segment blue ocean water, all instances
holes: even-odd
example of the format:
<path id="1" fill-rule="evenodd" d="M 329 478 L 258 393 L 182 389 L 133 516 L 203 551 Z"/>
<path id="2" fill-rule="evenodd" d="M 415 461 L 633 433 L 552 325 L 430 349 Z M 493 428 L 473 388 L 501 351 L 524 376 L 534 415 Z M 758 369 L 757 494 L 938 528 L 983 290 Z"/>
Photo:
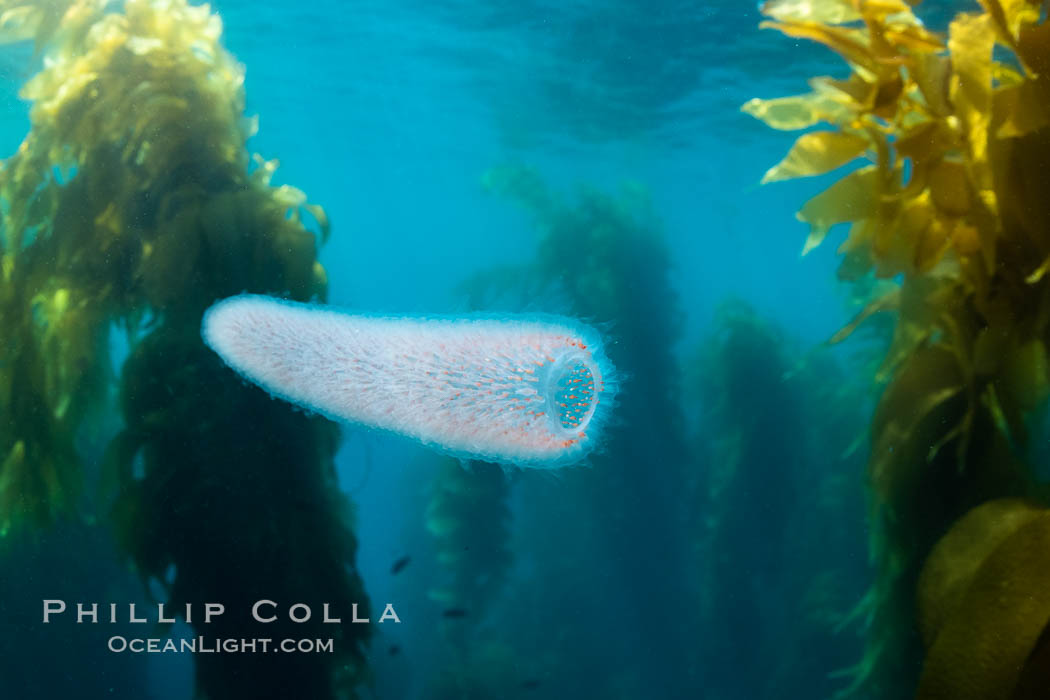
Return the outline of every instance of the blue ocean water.
<path id="1" fill-rule="evenodd" d="M 221 0 L 211 5 L 223 17 L 225 46 L 246 66 L 247 114 L 260 116 L 249 150 L 281 161 L 273 183 L 297 186 L 331 218 L 333 235 L 318 253 L 329 280 L 328 303 L 369 313 L 446 314 L 478 310 L 469 282 L 484 276 L 514 280 L 515 293 L 492 297 L 480 311 L 579 314 L 604 327 L 626 375 L 622 410 L 606 451 L 590 464 L 555 474 L 446 463 L 410 441 L 347 426 L 335 461 L 339 487 L 353 503 L 357 569 L 376 614 L 390 601 L 402 622 L 375 627 L 367 656 L 370 676 L 362 698 L 756 698 L 821 697 L 846 683 L 832 676 L 861 657 L 860 629 L 842 623 L 867 587 L 862 455 L 846 449 L 863 437 L 868 414 L 840 415 L 812 428 L 830 389 L 849 382 L 851 353 L 821 346 L 858 311 L 835 274 L 841 231 L 803 258 L 806 227 L 793 218 L 800 204 L 842 174 L 759 187 L 760 176 L 786 153 L 796 134 L 775 132 L 738 110 L 748 99 L 803 93 L 810 75 L 845 75 L 842 62 L 822 49 L 758 29 L 760 13 L 753 3 L 697 0 L 524 1 L 386 0 L 289 2 Z M 637 231 L 559 237 L 554 263 L 543 218 L 483 185 L 488 172 L 503 166 L 528 168 L 558 198 L 601 222 L 618 220 L 579 191 L 608 193 L 615 202 L 643 202 Z M 12 154 L 28 128 L 27 105 L 15 96 L 36 61 L 29 46 L 0 47 L 0 157 Z M 194 688 L 192 657 L 146 657 L 146 688 L 118 697 L 189 698 Z M 603 284 L 624 285 L 615 305 L 590 308 L 578 302 Z M 612 260 L 570 290 L 558 288 L 581 268 Z M 932 25 L 945 18 L 951 3 L 928 3 L 922 13 Z M 19 697 L 59 697 L 45 682 Z M 89 682 L 85 697 L 113 697 Z M 125 689 L 118 670 L 110 670 L 109 686 Z"/>

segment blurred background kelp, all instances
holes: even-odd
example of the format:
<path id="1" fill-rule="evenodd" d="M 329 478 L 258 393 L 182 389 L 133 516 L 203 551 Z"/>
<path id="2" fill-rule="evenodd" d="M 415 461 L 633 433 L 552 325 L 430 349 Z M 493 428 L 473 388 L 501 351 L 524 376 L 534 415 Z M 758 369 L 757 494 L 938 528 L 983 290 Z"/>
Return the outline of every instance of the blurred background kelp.
<path id="1" fill-rule="evenodd" d="M 772 0 L 760 8 L 776 32 L 758 32 L 759 10 L 732 2 L 522 2 L 188 3 L 183 0 L 0 0 L 4 161 L 0 167 L 0 322 L 0 680 L 13 697 L 289 698 L 531 698 L 1038 697 L 1046 686 L 1049 534 L 1042 464 L 1050 251 L 1040 200 L 1047 156 L 1046 35 L 1038 2 L 909 5 L 893 0 Z M 199 341 L 200 314 L 215 300 L 244 290 L 382 312 L 558 312 L 600 325 L 623 384 L 603 448 L 584 465 L 551 473 L 446 459 L 399 440 L 305 415 L 241 382 Z M 145 635 L 131 625 L 40 625 L 41 598 L 107 602 L 227 603 L 221 622 L 150 629 L 150 636 L 335 638 L 333 655 L 121 655 L 104 650 L 110 634 Z M 395 604 L 401 625 L 252 624 L 245 612 L 260 598 L 344 609 Z M 802 206 L 795 236 L 790 218 L 813 181 L 754 187 L 776 152 L 789 152 L 763 182 L 817 178 L 830 187 Z M 819 75 L 803 96 L 766 99 Z"/>

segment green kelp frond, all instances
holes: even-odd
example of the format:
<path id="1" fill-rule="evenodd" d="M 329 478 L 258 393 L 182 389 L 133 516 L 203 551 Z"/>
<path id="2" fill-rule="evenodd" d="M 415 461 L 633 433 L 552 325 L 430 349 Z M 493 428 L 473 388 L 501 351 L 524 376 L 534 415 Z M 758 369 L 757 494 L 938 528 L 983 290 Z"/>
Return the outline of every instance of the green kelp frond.
<path id="1" fill-rule="evenodd" d="M 926 29 L 903 0 L 770 0 L 762 8 L 774 21 L 763 23 L 791 37 L 815 40 L 842 56 L 852 71 L 847 79 L 814 78 L 811 92 L 799 97 L 750 101 L 743 109 L 778 130 L 825 126 L 800 137 L 783 162 L 772 169 L 766 181 L 824 173 L 860 157 L 862 164 L 802 207 L 798 217 L 810 227 L 804 251 L 823 243 L 832 226 L 849 223 L 839 275 L 846 280 L 899 279 L 898 290 L 878 295 L 835 340 L 842 340 L 875 311 L 890 310 L 897 314 L 893 340 L 876 377 L 887 384 L 872 423 L 873 551 L 880 571 L 872 600 L 874 617 L 865 684 L 891 695 L 912 692 L 920 647 L 915 629 L 914 589 L 923 561 L 938 537 L 969 509 L 993 497 L 1033 494 L 1032 473 L 1024 461 L 1030 414 L 1050 396 L 1047 348 L 1050 337 L 1050 222 L 1042 183 L 1050 152 L 1050 31 L 1041 17 L 1041 3 L 1030 0 L 980 0 L 982 11 L 958 13 L 944 34 Z"/>
<path id="2" fill-rule="evenodd" d="M 279 249 L 289 249 L 292 266 L 311 256 L 315 241 L 301 230 L 302 213 L 308 212 L 327 236 L 327 222 L 320 208 L 308 204 L 302 192 L 289 186 L 269 186 L 276 163 L 256 157 L 254 174 L 245 144 L 257 126 L 244 116 L 243 67 L 220 45 L 221 21 L 206 5 L 194 7 L 181 0 L 127 0 L 124 14 L 102 12 L 105 3 L 78 3 L 70 8 L 45 54 L 44 69 L 27 83 L 21 94 L 32 102 L 30 132 L 16 154 L 4 164 L 0 195 L 5 208 L 5 250 L 16 254 L 36 242 L 61 234 L 58 263 L 109 282 L 112 288 L 101 290 L 119 313 L 142 300 L 164 307 L 164 287 L 185 286 L 191 270 L 179 261 L 194 260 L 198 247 L 221 250 L 246 227 L 236 213 L 265 218 Z M 311 268 L 305 272 L 285 270 L 278 290 L 307 298 L 323 289 L 323 271 Z M 240 260 L 251 261 L 257 256 L 250 247 L 234 250 Z M 252 279 L 231 279 L 231 289 L 246 289 Z M 219 189 L 226 199 L 215 204 L 210 197 Z M 72 251 L 72 239 L 86 244 Z"/>
<path id="3" fill-rule="evenodd" d="M 310 298 L 325 293 L 326 277 L 316 258 L 317 236 L 304 228 L 304 221 L 314 220 L 326 237 L 328 220 L 294 188 L 269 184 L 276 164 L 257 158 L 254 171 L 245 145 L 256 125 L 244 116 L 243 67 L 220 45 L 221 21 L 206 5 L 192 6 L 182 0 L 127 0 L 119 13 L 105 0 L 0 3 L 0 41 L 34 40 L 43 57 L 43 69 L 24 86 L 21 95 L 31 102 L 31 128 L 15 154 L 0 165 L 0 322 L 7 331 L 0 355 L 0 404 L 5 410 L 0 432 L 0 532 L 24 516 L 42 524 L 77 501 L 79 470 L 72 443 L 88 409 L 102 397 L 108 365 L 106 337 L 109 322 L 133 324 L 150 312 L 197 313 L 218 297 L 248 289 Z"/>
<path id="4" fill-rule="evenodd" d="M 298 188 L 271 184 L 276 162 L 250 155 L 245 145 L 256 125 L 244 116 L 244 69 L 221 45 L 221 20 L 206 5 L 192 6 L 184 0 L 147 0 L 14 3 L 0 1 L 3 40 L 34 40 L 44 68 L 26 84 L 21 95 L 30 102 L 30 131 L 15 154 L 0 166 L 0 321 L 6 332 L 0 363 L 0 532 L 20 523 L 46 523 L 74 508 L 109 512 L 117 540 L 143 580 L 174 604 L 204 600 L 226 600 L 229 612 L 208 631 L 222 638 L 248 638 L 258 632 L 247 612 L 260 597 L 340 608 L 344 624 L 274 622 L 273 635 L 332 637 L 336 648 L 326 655 L 228 655 L 197 659 L 197 694 L 201 697 L 285 698 L 288 685 L 316 700 L 349 699 L 366 672 L 362 647 L 369 627 L 350 623 L 351 605 L 369 605 L 354 564 L 356 549 L 350 505 L 337 486 L 334 465 L 339 428 L 324 419 L 303 415 L 242 382 L 200 340 L 201 315 L 217 299 L 247 290 L 306 300 L 326 296 L 326 278 L 316 254 L 328 231 L 327 218 Z M 128 332 L 130 356 L 119 372 L 119 406 L 124 426 L 105 451 L 100 503 L 78 499 L 82 457 L 76 451 L 92 417 L 116 412 L 92 409 L 113 394 L 107 341 L 114 324 Z"/>

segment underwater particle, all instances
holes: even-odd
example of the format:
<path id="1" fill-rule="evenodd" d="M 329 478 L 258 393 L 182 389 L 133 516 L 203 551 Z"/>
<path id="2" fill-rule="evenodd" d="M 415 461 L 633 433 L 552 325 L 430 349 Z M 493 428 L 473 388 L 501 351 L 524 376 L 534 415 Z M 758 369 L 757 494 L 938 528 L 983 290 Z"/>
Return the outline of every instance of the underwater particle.
<path id="1" fill-rule="evenodd" d="M 354 422 L 412 437 L 433 448 L 461 457 L 538 468 L 553 468 L 579 461 L 595 446 L 616 394 L 612 368 L 602 352 L 598 333 L 565 317 L 501 317 L 396 318 L 346 314 L 315 305 L 295 303 L 262 296 L 243 295 L 217 302 L 205 315 L 201 329 L 204 340 L 233 370 L 278 397 L 330 418 Z"/>
<path id="2" fill-rule="evenodd" d="M 442 611 L 442 616 L 447 619 L 461 619 L 466 617 L 468 613 L 466 609 L 462 608 L 449 608 Z"/>

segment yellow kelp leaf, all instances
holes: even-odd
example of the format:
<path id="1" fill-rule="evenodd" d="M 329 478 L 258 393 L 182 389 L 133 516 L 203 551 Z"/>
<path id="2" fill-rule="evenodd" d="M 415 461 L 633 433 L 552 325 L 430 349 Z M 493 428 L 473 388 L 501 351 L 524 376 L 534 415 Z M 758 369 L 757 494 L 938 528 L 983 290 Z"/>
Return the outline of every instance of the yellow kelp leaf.
<path id="1" fill-rule="evenodd" d="M 918 250 L 921 244 L 928 236 L 928 229 L 935 220 L 930 213 L 930 205 L 922 196 L 908 200 L 888 200 L 880 202 L 879 219 L 873 226 L 872 248 L 877 277 L 886 278 L 892 277 L 900 273 L 910 273 L 915 271 L 920 262 Z"/>
<path id="2" fill-rule="evenodd" d="M 869 273 L 873 264 L 870 243 L 870 236 L 871 220 L 863 220 L 852 224 L 850 232 L 837 252 L 843 257 L 836 274 L 839 279 L 845 281 L 858 281 Z"/>
<path id="3" fill-rule="evenodd" d="M 1044 277 L 1050 268 L 1050 257 L 1046 257 L 1043 261 L 1038 268 L 1037 268 L 1024 279 L 1027 284 L 1036 284 Z"/>
<path id="4" fill-rule="evenodd" d="M 972 256 L 982 252 L 982 238 L 979 230 L 965 220 L 956 220 L 951 230 L 951 240 L 954 248 L 960 255 L 967 256 Z"/>
<path id="5" fill-rule="evenodd" d="M 930 53 L 942 51 L 944 47 L 943 39 L 916 23 L 903 26 L 890 26 L 883 33 L 883 38 L 896 47 L 922 53 Z"/>
<path id="6" fill-rule="evenodd" d="M 995 384 L 988 384 L 980 396 L 980 403 L 989 414 L 996 429 L 1007 441 L 1017 444 L 1025 442 L 1026 427 L 1020 407 L 1010 396 L 1005 396 L 1005 400 L 1001 400 Z"/>
<path id="7" fill-rule="evenodd" d="M 862 219 L 853 223 L 846 238 L 839 247 L 836 252 L 841 255 L 845 255 L 869 248 L 871 243 L 871 233 L 873 226 L 873 221 L 869 219 Z"/>
<path id="8" fill-rule="evenodd" d="M 276 204 L 287 209 L 294 210 L 304 206 L 307 202 L 306 194 L 301 189 L 288 185 L 281 185 L 273 188 L 272 195 Z"/>
<path id="9" fill-rule="evenodd" d="M 328 279 L 326 271 L 319 261 L 314 261 L 312 269 L 313 286 L 315 291 L 315 296 L 325 299 L 328 286 Z"/>
<path id="10" fill-rule="evenodd" d="M 974 201 L 965 166 L 961 161 L 949 160 L 943 160 L 932 168 L 929 174 L 929 187 L 933 203 L 942 211 L 951 216 L 960 216 L 966 214 L 971 208 Z"/>
<path id="11" fill-rule="evenodd" d="M 951 246 L 953 227 L 938 219 L 932 219 L 928 225 L 917 235 L 917 240 L 913 248 L 913 257 L 912 262 L 916 272 L 927 273 L 934 269 Z"/>
<path id="12" fill-rule="evenodd" d="M 872 113 L 888 121 L 892 121 L 900 102 L 899 98 L 904 89 L 904 83 L 899 73 L 895 71 L 887 78 L 880 79 L 872 101 Z"/>
<path id="13" fill-rule="evenodd" d="M 1014 398 L 1023 409 L 1030 410 L 1042 404 L 1050 394 L 1050 362 L 1048 362 L 1046 347 L 1041 340 L 1035 339 L 1016 348 L 1007 356 L 1002 373 L 1003 388 Z"/>
<path id="14" fill-rule="evenodd" d="M 842 80 L 824 76 L 813 78 L 809 82 L 816 92 L 833 97 L 839 101 L 860 108 L 869 108 L 874 102 L 875 95 L 879 86 L 874 82 L 868 80 L 856 72 L 852 72 L 848 79 Z"/>
<path id="15" fill-rule="evenodd" d="M 930 164 L 938 161 L 945 152 L 953 149 L 954 145 L 951 133 L 940 121 L 926 121 L 901 132 L 898 136 L 896 144 L 898 154 L 902 157 L 913 159 L 913 181 L 919 173 L 917 171 L 921 168 L 925 170 L 929 169 Z M 916 185 L 925 187 L 925 182 Z M 925 178 L 926 172 L 920 173 Z"/>
<path id="16" fill-rule="evenodd" d="M 995 42 L 995 35 L 990 25 L 991 21 L 987 15 L 960 14 L 950 25 L 949 47 L 952 59 L 953 73 L 950 84 L 950 97 L 964 130 L 965 139 L 969 152 L 972 171 L 978 188 L 978 195 L 987 206 L 995 207 L 990 170 L 988 164 L 988 141 L 992 102 L 992 53 Z"/>
<path id="17" fill-rule="evenodd" d="M 871 484 L 877 493 L 892 500 L 918 478 L 932 448 L 958 421 L 966 391 L 966 380 L 952 351 L 944 345 L 932 345 L 927 342 L 929 327 L 909 329 L 907 324 L 898 323 L 895 333 L 894 345 L 904 345 L 897 360 L 892 362 L 894 347 L 886 358 L 896 369 L 876 408 L 870 433 L 879 438 L 873 448 L 873 459 L 871 465 Z M 901 313 L 906 313 L 906 290 L 902 290 Z"/>
<path id="18" fill-rule="evenodd" d="M 845 326 L 834 334 L 829 340 L 829 344 L 838 344 L 850 336 L 863 322 L 876 313 L 896 309 L 900 301 L 900 289 L 895 287 L 867 304 L 863 310 L 858 314 Z"/>
<path id="19" fill-rule="evenodd" d="M 927 344 L 936 329 L 937 315 L 936 309 L 942 298 L 946 296 L 944 286 L 931 276 L 913 276 L 905 278 L 901 284 L 900 299 L 898 306 L 900 312 L 890 347 L 876 374 L 876 381 L 881 383 L 893 378 L 919 349 Z"/>
<path id="20" fill-rule="evenodd" d="M 839 24 L 861 20 L 861 14 L 855 9 L 854 4 L 851 0 L 769 0 L 761 6 L 761 12 L 765 15 L 780 21 L 811 21 L 832 24 Z"/>
<path id="21" fill-rule="evenodd" d="M 1031 71 L 1040 76 L 1050 73 L 1050 23 L 1045 22 L 1037 25 L 1028 25 L 1021 28 L 1017 45 L 1017 52 L 1026 67 Z"/>
<path id="22" fill-rule="evenodd" d="M 992 68 L 993 78 L 997 87 L 1013 86 L 1018 84 L 1027 79 L 1025 76 L 1010 66 L 997 62 L 993 62 Z"/>
<path id="23" fill-rule="evenodd" d="M 31 39 L 35 37 L 38 25 L 43 17 L 42 11 L 30 4 L 10 8 L 0 13 L 0 44 L 9 43 Z"/>
<path id="24" fill-rule="evenodd" d="M 804 255 L 821 243 L 831 227 L 839 223 L 870 218 L 875 215 L 880 174 L 876 166 L 872 165 L 854 171 L 805 203 L 797 215 L 798 219 L 810 225 L 810 232 L 803 250 Z"/>
<path id="25" fill-rule="evenodd" d="M 309 203 L 305 203 L 302 208 L 312 215 L 318 224 L 320 231 L 322 244 L 327 243 L 331 232 L 331 226 L 326 212 L 320 205 Z"/>
<path id="26" fill-rule="evenodd" d="M 812 126 L 821 120 L 834 124 L 841 124 L 850 120 L 853 114 L 845 105 L 824 94 L 810 92 L 810 94 L 765 100 L 755 98 L 750 100 L 741 107 L 742 111 L 762 121 L 770 127 L 780 130 L 796 130 Z"/>
<path id="27" fill-rule="evenodd" d="M 275 159 L 267 161 L 258 153 L 252 154 L 252 160 L 257 167 L 251 174 L 252 180 L 261 186 L 269 186 L 274 173 L 279 166 L 279 161 Z"/>
<path id="28" fill-rule="evenodd" d="M 921 53 L 912 57 L 912 62 L 910 66 L 910 73 L 926 101 L 929 109 L 939 116 L 947 116 L 953 113 L 949 95 L 951 72 L 952 68 L 950 58 L 932 53 Z"/>
<path id="29" fill-rule="evenodd" d="M 1037 0 L 978 0 L 992 18 L 1004 42 L 1015 47 L 1022 25 L 1033 24 L 1039 20 L 1040 7 L 1041 3 Z"/>
<path id="30" fill-rule="evenodd" d="M 928 651 L 916 696 L 917 700 L 1012 700 L 1021 674 L 1050 619 L 1050 587 L 1045 584 L 1050 578 L 1050 515 L 1045 510 L 1015 529 L 981 562 L 955 608 L 941 627 Z"/>
<path id="31" fill-rule="evenodd" d="M 1045 515 L 1046 511 L 1033 504 L 1018 499 L 998 499 L 984 504 L 970 511 L 953 525 L 950 531 L 939 540 L 927 558 L 918 582 L 918 598 L 919 626 L 924 644 L 927 648 L 931 646 L 941 628 L 956 611 L 979 568 L 992 553 L 1021 527 L 1041 515 Z"/>
<path id="32" fill-rule="evenodd" d="M 998 371 L 1008 350 L 1014 342 L 1014 335 L 1011 328 L 998 324 L 987 326 L 979 331 L 974 343 L 973 356 L 974 369 L 976 373 L 988 375 Z"/>
<path id="33" fill-rule="evenodd" d="M 829 26 L 814 22 L 771 22 L 767 21 L 760 24 L 760 28 L 773 28 L 790 37 L 808 39 L 822 43 L 841 55 L 845 59 L 856 66 L 864 69 L 872 74 L 879 74 L 880 67 L 870 48 L 868 34 L 863 30 Z"/>
<path id="34" fill-rule="evenodd" d="M 861 155 L 869 145 L 868 139 L 861 136 L 837 131 L 822 131 L 804 134 L 798 138 L 786 157 L 778 164 L 766 172 L 762 180 L 762 184 L 781 180 L 822 174 L 839 167 Z"/>
<path id="35" fill-rule="evenodd" d="M 898 24 L 906 22 L 913 23 L 916 21 L 911 12 L 910 6 L 901 0 L 857 0 L 863 14 L 866 18 L 884 20 L 890 15 L 898 15 L 894 18 Z"/>
<path id="36" fill-rule="evenodd" d="M 993 96 L 993 112 L 995 116 L 993 123 L 998 125 L 995 135 L 998 138 L 1015 138 L 1045 127 L 1050 121 L 1050 111 L 1047 107 L 1046 90 L 1042 83 L 1035 81 L 1023 81 L 1023 82 L 996 90 Z"/>

